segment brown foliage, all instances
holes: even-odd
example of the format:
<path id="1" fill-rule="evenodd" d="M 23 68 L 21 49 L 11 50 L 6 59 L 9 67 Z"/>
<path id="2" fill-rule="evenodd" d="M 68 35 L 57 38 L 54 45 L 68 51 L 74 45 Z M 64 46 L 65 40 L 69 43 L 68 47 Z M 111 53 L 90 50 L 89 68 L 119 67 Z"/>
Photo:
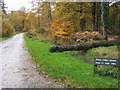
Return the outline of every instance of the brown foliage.
<path id="1" fill-rule="evenodd" d="M 34 36 L 36 36 L 37 30 L 36 29 L 32 29 L 27 32 L 27 37 L 32 38 Z"/>
<path id="2" fill-rule="evenodd" d="M 120 36 L 108 35 L 108 39 L 109 41 L 114 40 L 120 40 Z"/>
<path id="3" fill-rule="evenodd" d="M 12 26 L 9 21 L 5 20 L 3 20 L 2 27 L 2 37 L 5 37 L 10 35 L 14 30 Z"/>
<path id="4" fill-rule="evenodd" d="M 80 31 L 71 36 L 72 39 L 73 37 L 73 40 L 77 43 L 91 42 L 98 41 L 99 40 L 103 40 L 104 38 L 104 36 L 98 32 L 87 32 L 89 31 L 82 32 Z"/>
<path id="5" fill-rule="evenodd" d="M 70 35 L 73 31 L 73 27 L 72 29 L 71 25 L 69 21 L 65 21 L 60 18 L 54 18 L 51 24 L 52 25 L 49 25 L 46 29 L 47 31 L 51 33 L 51 35 L 55 38 L 59 38 L 60 40 L 60 38 L 64 39 L 68 39 Z"/>

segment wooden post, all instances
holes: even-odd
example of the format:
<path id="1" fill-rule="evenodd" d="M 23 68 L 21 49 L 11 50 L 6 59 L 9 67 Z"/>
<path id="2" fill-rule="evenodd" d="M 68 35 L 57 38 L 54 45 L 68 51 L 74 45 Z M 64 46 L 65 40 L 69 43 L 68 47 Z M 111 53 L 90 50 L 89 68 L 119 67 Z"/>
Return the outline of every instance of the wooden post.
<path id="1" fill-rule="evenodd" d="M 94 73 L 98 72 L 97 71 L 97 65 L 94 65 Z"/>
<path id="2" fill-rule="evenodd" d="M 94 73 L 98 72 L 97 71 L 97 64 L 95 63 L 96 61 L 95 62 L 96 58 L 94 58 Z"/>

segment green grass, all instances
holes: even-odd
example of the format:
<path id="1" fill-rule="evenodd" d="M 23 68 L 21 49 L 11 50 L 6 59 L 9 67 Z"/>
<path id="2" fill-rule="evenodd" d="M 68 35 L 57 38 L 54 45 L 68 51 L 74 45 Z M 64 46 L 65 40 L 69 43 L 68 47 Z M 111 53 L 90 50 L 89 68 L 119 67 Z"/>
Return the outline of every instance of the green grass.
<path id="1" fill-rule="evenodd" d="M 118 47 L 120 47 L 120 46 L 111 46 L 107 47 L 100 47 L 91 49 L 86 52 L 82 51 L 76 51 L 64 52 L 71 55 L 77 58 L 78 59 L 82 60 L 87 63 L 94 64 L 94 58 L 120 58 L 118 57 L 119 55 L 118 56 L 119 51 Z M 117 68 L 113 66 L 106 66 L 102 65 L 104 66 L 98 66 L 98 68 L 97 72 L 98 70 L 97 74 L 104 76 L 106 75 L 107 77 L 107 75 L 111 76 L 115 78 L 117 78 L 118 68 Z"/>
<path id="2" fill-rule="evenodd" d="M 0 42 L 4 40 L 6 40 L 10 38 L 15 35 L 17 34 L 12 34 L 12 35 L 5 37 L 0 38 Z"/>
<path id="3" fill-rule="evenodd" d="M 71 87 L 88 88 L 117 88 L 118 86 L 118 81 L 116 79 L 109 76 L 99 76 L 98 74 L 94 74 L 93 69 L 94 68 L 93 64 L 90 64 L 86 63 L 83 61 L 72 56 L 71 55 L 64 52 L 60 53 L 51 53 L 50 54 L 49 49 L 52 45 L 51 43 L 45 42 L 44 41 L 32 38 L 29 38 L 25 37 L 26 44 L 31 55 L 36 61 L 38 65 L 39 65 L 41 70 L 45 71 L 48 75 L 56 79 L 61 79 L 62 82 Z"/>
<path id="4" fill-rule="evenodd" d="M 81 59 L 82 58 L 84 60 L 89 61 L 88 64 L 89 62 L 92 63 L 94 62 L 94 58 L 98 58 L 96 57 L 103 58 L 118 58 L 118 54 L 119 50 L 118 51 L 118 46 L 110 46 L 108 47 L 100 47 L 91 49 L 86 52 L 82 51 L 72 51 L 68 52 L 70 51 L 66 52 L 64 53 L 66 53 L 76 57 L 76 58 Z"/>
<path id="5" fill-rule="evenodd" d="M 111 57 L 112 58 L 118 58 L 118 51 L 119 53 L 118 48 L 117 46 L 111 46 L 109 47 L 102 47 L 94 48 L 88 51 L 86 55 L 87 56 L 101 57 L 107 58 Z"/>

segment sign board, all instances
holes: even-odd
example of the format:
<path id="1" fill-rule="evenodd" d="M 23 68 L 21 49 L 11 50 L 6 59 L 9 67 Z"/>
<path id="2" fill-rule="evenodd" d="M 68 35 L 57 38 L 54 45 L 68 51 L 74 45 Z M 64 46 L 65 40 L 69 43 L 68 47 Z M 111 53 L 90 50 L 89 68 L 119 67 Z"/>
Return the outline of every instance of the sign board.
<path id="1" fill-rule="evenodd" d="M 118 59 L 106 58 L 94 58 L 94 65 L 107 65 L 114 66 L 118 66 Z"/>
<path id="2" fill-rule="evenodd" d="M 94 72 L 98 71 L 97 70 L 97 66 L 100 65 L 114 66 L 120 68 L 119 63 L 119 59 L 105 58 L 94 58 Z"/>

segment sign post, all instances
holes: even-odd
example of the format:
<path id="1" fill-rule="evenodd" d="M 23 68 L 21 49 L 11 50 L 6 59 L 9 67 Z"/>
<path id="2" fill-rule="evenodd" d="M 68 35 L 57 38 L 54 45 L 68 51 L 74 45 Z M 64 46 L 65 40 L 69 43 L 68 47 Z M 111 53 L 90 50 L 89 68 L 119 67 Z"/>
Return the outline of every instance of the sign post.
<path id="1" fill-rule="evenodd" d="M 95 74 L 97 70 L 97 66 L 100 65 L 113 66 L 118 67 L 118 72 L 117 76 L 118 80 L 118 87 L 120 87 L 120 60 L 119 59 L 107 58 L 94 58 L 94 72 Z"/>

